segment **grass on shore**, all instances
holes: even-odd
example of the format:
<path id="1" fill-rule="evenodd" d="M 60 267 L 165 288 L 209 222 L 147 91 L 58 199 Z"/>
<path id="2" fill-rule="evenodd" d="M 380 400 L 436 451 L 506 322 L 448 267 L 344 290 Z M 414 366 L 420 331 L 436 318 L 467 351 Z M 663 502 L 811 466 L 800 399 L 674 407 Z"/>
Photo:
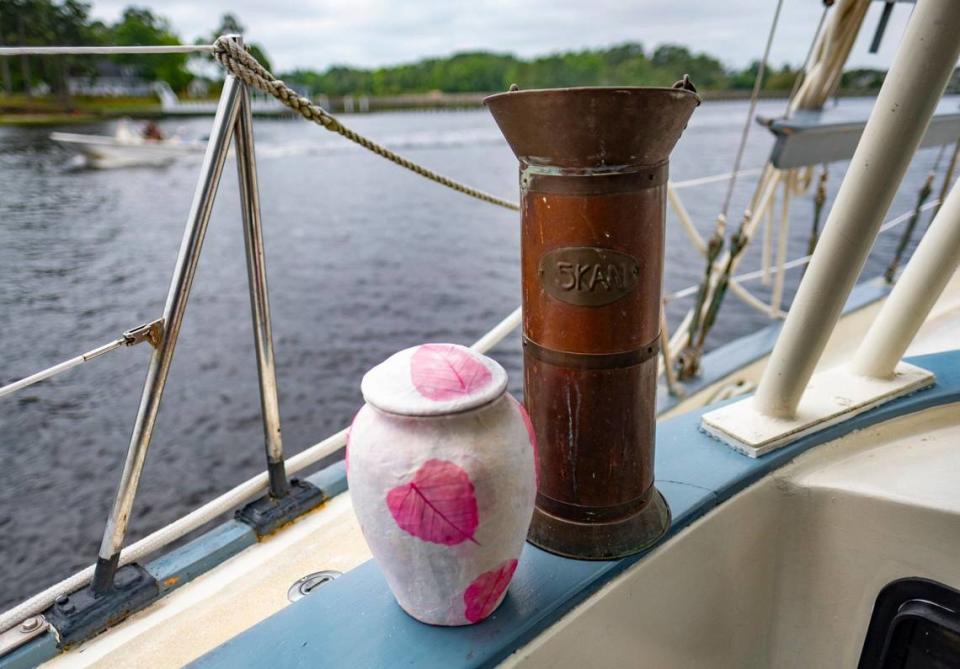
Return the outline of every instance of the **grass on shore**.
<path id="1" fill-rule="evenodd" d="M 22 94 L 6 95 L 0 93 L 0 126 L 9 125 L 37 126 L 95 122 L 99 120 L 128 116 L 143 118 L 158 118 L 163 116 L 161 105 L 155 97 L 93 97 L 79 96 L 72 98 L 68 107 L 52 96 L 38 97 L 28 97 Z M 487 93 L 465 94 L 439 94 L 434 92 L 368 98 L 369 110 L 374 111 L 420 109 L 480 107 L 480 101 Z M 737 100 L 749 98 L 749 90 L 701 90 L 701 96 L 707 100 Z M 786 98 L 784 91 L 761 91 L 761 98 Z M 330 102 L 330 110 L 336 113 L 343 113 L 342 100 L 334 97 Z M 840 96 L 872 95 L 872 91 L 852 90 L 840 91 Z"/>
<path id="2" fill-rule="evenodd" d="M 159 114 L 161 109 L 159 101 L 153 97 L 92 97 L 78 96 L 71 99 L 67 106 L 52 96 L 38 97 L 31 97 L 21 94 L 0 95 L 0 125 L 43 125 L 90 122 L 103 118 L 110 118 L 126 115 L 151 116 Z"/>

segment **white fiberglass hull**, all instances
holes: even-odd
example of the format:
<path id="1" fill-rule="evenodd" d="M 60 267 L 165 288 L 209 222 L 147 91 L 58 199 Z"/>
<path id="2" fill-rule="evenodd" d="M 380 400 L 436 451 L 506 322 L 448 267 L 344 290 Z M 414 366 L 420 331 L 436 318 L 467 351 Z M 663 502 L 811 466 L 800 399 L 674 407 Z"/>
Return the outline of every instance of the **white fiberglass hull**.
<path id="1" fill-rule="evenodd" d="M 53 132 L 50 137 L 54 141 L 78 152 L 86 158 L 90 166 L 100 168 L 107 168 L 142 165 L 164 165 L 186 155 L 201 154 L 206 145 L 202 142 L 174 140 L 142 140 L 134 142 L 121 140 L 108 136 L 100 136 L 71 133 Z"/>

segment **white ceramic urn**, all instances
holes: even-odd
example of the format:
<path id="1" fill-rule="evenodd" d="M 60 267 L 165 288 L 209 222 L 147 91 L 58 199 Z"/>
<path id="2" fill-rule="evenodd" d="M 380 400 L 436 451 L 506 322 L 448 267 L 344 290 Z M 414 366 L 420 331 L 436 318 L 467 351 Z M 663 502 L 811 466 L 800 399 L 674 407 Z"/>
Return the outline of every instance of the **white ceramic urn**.
<path id="1" fill-rule="evenodd" d="M 482 621 L 501 604 L 517 565 L 532 517 L 536 492 L 536 443 L 529 420 L 521 404 L 506 392 L 507 374 L 497 362 L 467 348 L 451 344 L 426 344 L 397 353 L 364 375 L 361 387 L 366 403 L 351 425 L 347 447 L 347 475 L 353 505 L 364 535 L 400 606 L 415 619 L 434 625 L 465 625 Z"/>

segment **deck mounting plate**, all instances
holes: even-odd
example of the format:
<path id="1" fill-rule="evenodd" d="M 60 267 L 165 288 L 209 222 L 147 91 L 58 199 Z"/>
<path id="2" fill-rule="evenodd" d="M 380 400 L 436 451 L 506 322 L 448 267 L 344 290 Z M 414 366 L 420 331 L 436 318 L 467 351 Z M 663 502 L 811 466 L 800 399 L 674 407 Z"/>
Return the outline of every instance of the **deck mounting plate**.
<path id="1" fill-rule="evenodd" d="M 702 415 L 701 430 L 740 452 L 755 458 L 780 448 L 803 436 L 822 430 L 896 398 L 907 395 L 934 384 L 935 378 L 933 372 L 902 362 L 897 367 L 892 379 L 886 380 L 856 375 L 845 366 L 828 369 L 813 376 L 802 398 L 795 417 L 791 419 L 776 418 L 759 413 L 754 407 L 752 396 Z"/>
<path id="2" fill-rule="evenodd" d="M 58 632 L 60 648 L 66 648 L 81 642 L 118 623 L 156 599 L 159 593 L 158 584 L 151 574 L 139 564 L 133 563 L 120 567 L 115 574 L 113 588 L 104 593 L 95 593 L 89 585 L 75 592 L 60 596 L 43 614 L 45 619 Z"/>
<path id="3" fill-rule="evenodd" d="M 267 494 L 251 502 L 236 512 L 236 519 L 251 526 L 259 538 L 268 535 L 326 501 L 329 497 L 324 491 L 305 480 L 294 478 L 290 480 L 289 492 L 283 497 L 277 497 Z"/>

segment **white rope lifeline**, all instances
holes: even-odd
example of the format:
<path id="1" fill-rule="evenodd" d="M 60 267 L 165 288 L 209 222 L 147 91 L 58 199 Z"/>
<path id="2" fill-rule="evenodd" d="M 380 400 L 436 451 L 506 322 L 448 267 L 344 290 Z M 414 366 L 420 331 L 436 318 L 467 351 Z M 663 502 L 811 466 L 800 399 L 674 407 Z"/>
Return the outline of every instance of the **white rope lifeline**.
<path id="1" fill-rule="evenodd" d="M 172 45 L 146 46 L 130 45 L 128 46 L 34 46 L 0 47 L 0 56 L 35 55 L 108 55 L 131 54 L 160 54 L 211 53 L 215 50 L 213 45 Z"/>

